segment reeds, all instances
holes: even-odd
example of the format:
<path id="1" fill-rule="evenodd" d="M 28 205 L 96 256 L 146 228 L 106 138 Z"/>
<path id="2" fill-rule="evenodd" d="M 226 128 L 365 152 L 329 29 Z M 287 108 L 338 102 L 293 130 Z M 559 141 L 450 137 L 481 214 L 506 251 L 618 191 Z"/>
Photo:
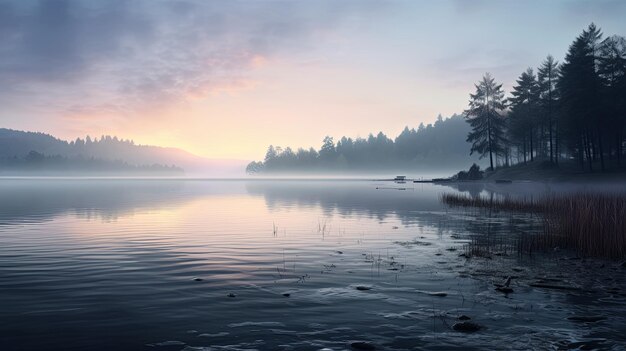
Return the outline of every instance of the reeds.
<path id="1" fill-rule="evenodd" d="M 497 210 L 525 212 L 542 212 L 543 210 L 541 203 L 524 198 L 525 199 L 513 199 L 509 197 L 486 198 L 480 196 L 476 197 L 472 197 L 464 195 L 454 194 L 442 194 L 440 198 L 442 202 L 448 205 L 456 207 L 470 207 L 489 208 Z"/>
<path id="2" fill-rule="evenodd" d="M 626 258 L 626 194 L 586 193 L 574 193 L 570 194 L 551 195 L 536 199 L 528 199 L 472 197 L 454 194 L 442 194 L 441 201 L 451 206 L 488 208 L 496 210 L 530 212 L 539 214 L 544 222 L 543 231 L 533 235 L 524 235 L 518 239 L 518 248 L 526 252 L 558 248 L 574 250 L 582 256 L 618 259 Z"/>

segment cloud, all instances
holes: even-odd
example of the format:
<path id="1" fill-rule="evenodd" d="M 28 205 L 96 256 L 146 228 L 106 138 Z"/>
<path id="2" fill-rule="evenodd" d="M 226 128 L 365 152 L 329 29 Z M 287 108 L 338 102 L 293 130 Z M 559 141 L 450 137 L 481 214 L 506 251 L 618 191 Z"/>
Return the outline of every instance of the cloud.
<path id="1" fill-rule="evenodd" d="M 88 111 L 107 105 L 107 110 L 123 113 L 198 97 L 216 92 L 251 88 L 248 71 L 272 61 L 272 57 L 308 49 L 350 15 L 367 13 L 374 14 L 388 5 L 378 1 L 347 1 L 338 3 L 330 1 L 165 1 L 141 0 L 132 2 L 119 0 L 103 1 L 39 0 L 0 2 L 0 84 L 8 89 L 0 90 L 0 103 L 17 108 L 26 105 L 64 112 Z"/>
<path id="2" fill-rule="evenodd" d="M 626 11 L 626 2 L 622 0 L 596 0 L 592 1 L 578 0 L 571 0 L 562 3 L 565 15 L 570 18 L 572 18 L 592 16 L 596 18 L 603 18 L 605 19 L 610 18 L 623 20 L 623 15 Z"/>

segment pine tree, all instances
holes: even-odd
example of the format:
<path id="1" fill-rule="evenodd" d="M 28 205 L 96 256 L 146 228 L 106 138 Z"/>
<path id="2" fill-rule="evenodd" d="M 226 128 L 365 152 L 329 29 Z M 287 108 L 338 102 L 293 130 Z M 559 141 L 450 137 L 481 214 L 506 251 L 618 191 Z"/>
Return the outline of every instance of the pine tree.
<path id="1" fill-rule="evenodd" d="M 612 36 L 605 39 L 599 47 L 599 57 L 598 72 L 601 79 L 602 87 L 602 99 L 603 113 L 606 117 L 608 124 L 607 129 L 607 139 L 612 141 L 615 148 L 615 153 L 618 165 L 621 163 L 622 145 L 624 137 L 624 131 L 626 127 L 626 38 L 618 36 Z"/>
<path id="2" fill-rule="evenodd" d="M 580 34 L 570 46 L 566 55 L 557 84 L 561 94 L 561 105 L 563 120 L 566 124 L 570 146 L 578 150 L 579 158 L 582 164 L 586 155 L 590 171 L 593 171 L 592 161 L 598 147 L 603 169 L 604 167 L 602 141 L 598 134 L 601 124 L 598 118 L 599 112 L 599 78 L 596 71 L 596 45 L 602 34 L 593 23 L 588 28 Z"/>
<path id="3" fill-rule="evenodd" d="M 481 158 L 489 154 L 490 164 L 490 169 L 494 169 L 493 155 L 497 156 L 504 151 L 506 141 L 504 136 L 505 126 L 505 121 L 502 116 L 502 112 L 505 108 L 504 101 L 504 93 L 502 90 L 502 84 L 497 84 L 492 76 L 487 72 L 478 84 L 475 84 L 476 91 L 474 94 L 470 94 L 469 109 L 465 111 L 466 118 L 472 129 L 472 131 L 468 134 L 467 141 L 472 143 L 470 155 L 475 152 L 479 153 Z"/>
<path id="4" fill-rule="evenodd" d="M 546 120 L 547 120 L 549 141 L 550 161 L 558 164 L 558 124 L 555 123 L 555 112 L 558 100 L 558 91 L 556 85 L 559 73 L 559 65 L 550 54 L 539 68 L 537 74 L 540 97 L 541 107 Z"/>
<path id="5" fill-rule="evenodd" d="M 534 146 L 533 141 L 537 131 L 535 127 L 538 121 L 539 103 L 539 86 L 532 68 L 529 68 L 520 75 L 511 93 L 512 97 L 508 99 L 511 106 L 511 119 L 510 128 L 516 133 L 513 135 L 521 135 L 525 146 L 526 136 L 529 141 L 530 160 L 534 161 Z M 524 149 L 524 159 L 526 159 L 526 152 Z"/>

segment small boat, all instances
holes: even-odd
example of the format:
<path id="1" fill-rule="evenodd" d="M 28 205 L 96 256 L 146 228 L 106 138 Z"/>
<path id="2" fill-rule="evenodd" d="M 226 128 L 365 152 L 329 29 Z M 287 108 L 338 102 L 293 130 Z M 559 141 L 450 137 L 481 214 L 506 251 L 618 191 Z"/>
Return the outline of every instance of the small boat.
<path id="1" fill-rule="evenodd" d="M 405 183 L 406 181 L 406 176 L 396 176 L 394 179 L 395 182 L 398 183 Z"/>
<path id="2" fill-rule="evenodd" d="M 495 183 L 502 184 L 507 184 L 512 183 L 512 180 L 504 179 L 497 179 L 496 178 Z"/>
<path id="3" fill-rule="evenodd" d="M 433 178 L 432 181 L 434 183 L 443 183 L 450 182 L 453 180 L 449 178 Z"/>

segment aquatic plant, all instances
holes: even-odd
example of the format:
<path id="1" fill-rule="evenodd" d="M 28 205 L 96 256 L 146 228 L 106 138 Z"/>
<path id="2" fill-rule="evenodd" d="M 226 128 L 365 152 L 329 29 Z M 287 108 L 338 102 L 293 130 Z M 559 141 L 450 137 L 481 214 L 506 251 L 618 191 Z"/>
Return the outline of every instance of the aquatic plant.
<path id="1" fill-rule="evenodd" d="M 588 193 L 573 193 L 567 194 L 550 195 L 536 199 L 532 199 L 505 197 L 473 197 L 455 194 L 441 194 L 441 202 L 456 207 L 469 207 L 488 208 L 494 210 L 529 212 L 539 214 L 543 221 L 543 229 L 540 233 L 521 235 L 518 240 L 518 248 L 524 252 L 532 252 L 536 250 L 557 249 L 571 249 L 583 256 L 619 259 L 626 258 L 626 194 Z"/>

